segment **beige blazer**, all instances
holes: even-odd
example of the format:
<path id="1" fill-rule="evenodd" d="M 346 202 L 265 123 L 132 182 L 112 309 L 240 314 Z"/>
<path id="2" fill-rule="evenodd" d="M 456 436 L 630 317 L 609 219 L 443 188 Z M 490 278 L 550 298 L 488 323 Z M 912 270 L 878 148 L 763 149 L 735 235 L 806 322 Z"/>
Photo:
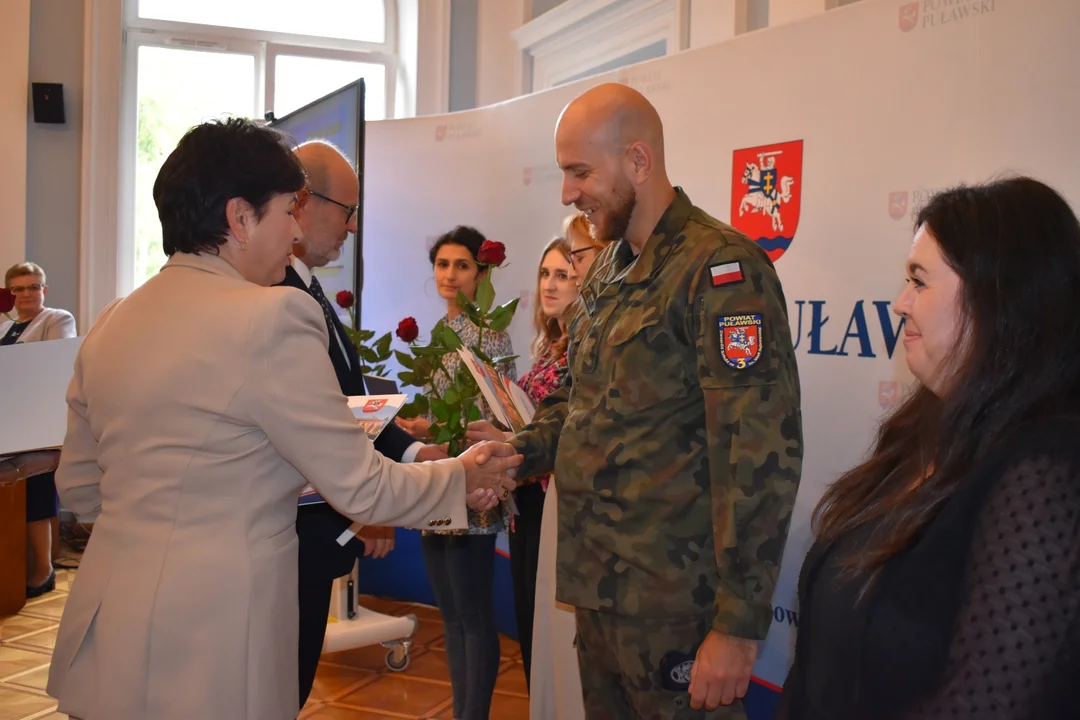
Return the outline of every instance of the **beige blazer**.
<path id="1" fill-rule="evenodd" d="M 152 280 L 104 312 L 81 346 L 68 392 L 68 428 L 55 483 L 65 507 L 97 519 L 61 621 L 47 687 L 62 712 L 84 720 L 292 720 L 298 713 L 297 500 L 306 478 L 337 510 L 363 524 L 466 529 L 465 472 L 459 460 L 412 465 L 395 464 L 379 454 L 357 424 L 340 391 L 327 351 L 328 335 L 319 304 L 295 288 L 254 286 L 218 256 L 175 255 Z"/>

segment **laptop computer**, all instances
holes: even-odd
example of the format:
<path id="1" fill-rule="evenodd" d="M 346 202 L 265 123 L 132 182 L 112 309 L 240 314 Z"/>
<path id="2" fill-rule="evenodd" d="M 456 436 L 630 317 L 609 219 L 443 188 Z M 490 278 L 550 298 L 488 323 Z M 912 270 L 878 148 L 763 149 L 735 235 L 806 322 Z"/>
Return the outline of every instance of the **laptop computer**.
<path id="1" fill-rule="evenodd" d="M 400 393 L 397 382 L 389 378 L 365 374 L 363 377 L 368 395 L 393 395 Z"/>

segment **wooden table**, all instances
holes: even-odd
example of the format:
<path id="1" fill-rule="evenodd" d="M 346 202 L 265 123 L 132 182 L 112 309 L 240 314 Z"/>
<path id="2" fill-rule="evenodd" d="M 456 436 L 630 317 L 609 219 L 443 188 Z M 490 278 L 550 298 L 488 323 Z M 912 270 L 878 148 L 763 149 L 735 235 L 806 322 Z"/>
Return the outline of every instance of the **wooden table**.
<path id="1" fill-rule="evenodd" d="M 26 480 L 21 480 L 11 485 L 0 486 L 0 616 L 17 614 L 24 606 L 26 601 L 27 548 L 26 543 Z"/>

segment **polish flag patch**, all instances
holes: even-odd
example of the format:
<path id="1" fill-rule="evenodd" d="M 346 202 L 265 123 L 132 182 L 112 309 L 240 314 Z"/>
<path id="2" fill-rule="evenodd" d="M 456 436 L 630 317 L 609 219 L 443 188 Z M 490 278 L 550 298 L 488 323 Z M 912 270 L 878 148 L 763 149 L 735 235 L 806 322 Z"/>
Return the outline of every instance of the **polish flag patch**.
<path id="1" fill-rule="evenodd" d="M 739 261 L 738 262 L 710 266 L 711 280 L 713 287 L 718 287 L 742 281 L 744 277 Z"/>

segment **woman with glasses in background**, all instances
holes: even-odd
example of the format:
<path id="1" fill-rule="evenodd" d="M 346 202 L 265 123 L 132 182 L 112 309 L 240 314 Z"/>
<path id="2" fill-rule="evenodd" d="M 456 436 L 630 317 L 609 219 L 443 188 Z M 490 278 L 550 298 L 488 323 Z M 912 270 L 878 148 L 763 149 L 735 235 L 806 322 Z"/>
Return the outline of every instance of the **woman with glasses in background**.
<path id="1" fill-rule="evenodd" d="M 55 589 L 56 578 L 52 562 L 52 523 L 59 513 L 54 471 L 60 456 L 58 452 L 49 451 L 6 458 L 0 462 L 0 476 L 7 480 L 26 478 L 27 564 L 27 598 L 34 598 Z M 5 289 L 14 296 L 14 317 L 0 322 L 0 346 L 77 337 L 75 319 L 69 311 L 44 307 L 47 290 L 45 271 L 31 261 L 14 265 L 5 274 Z"/>
<path id="2" fill-rule="evenodd" d="M 563 237 L 570 246 L 569 259 L 579 287 L 583 286 L 587 275 L 594 261 L 599 254 L 609 243 L 596 238 L 594 229 L 586 217 L 584 212 L 579 211 L 572 214 L 565 219 L 563 225 Z"/>

